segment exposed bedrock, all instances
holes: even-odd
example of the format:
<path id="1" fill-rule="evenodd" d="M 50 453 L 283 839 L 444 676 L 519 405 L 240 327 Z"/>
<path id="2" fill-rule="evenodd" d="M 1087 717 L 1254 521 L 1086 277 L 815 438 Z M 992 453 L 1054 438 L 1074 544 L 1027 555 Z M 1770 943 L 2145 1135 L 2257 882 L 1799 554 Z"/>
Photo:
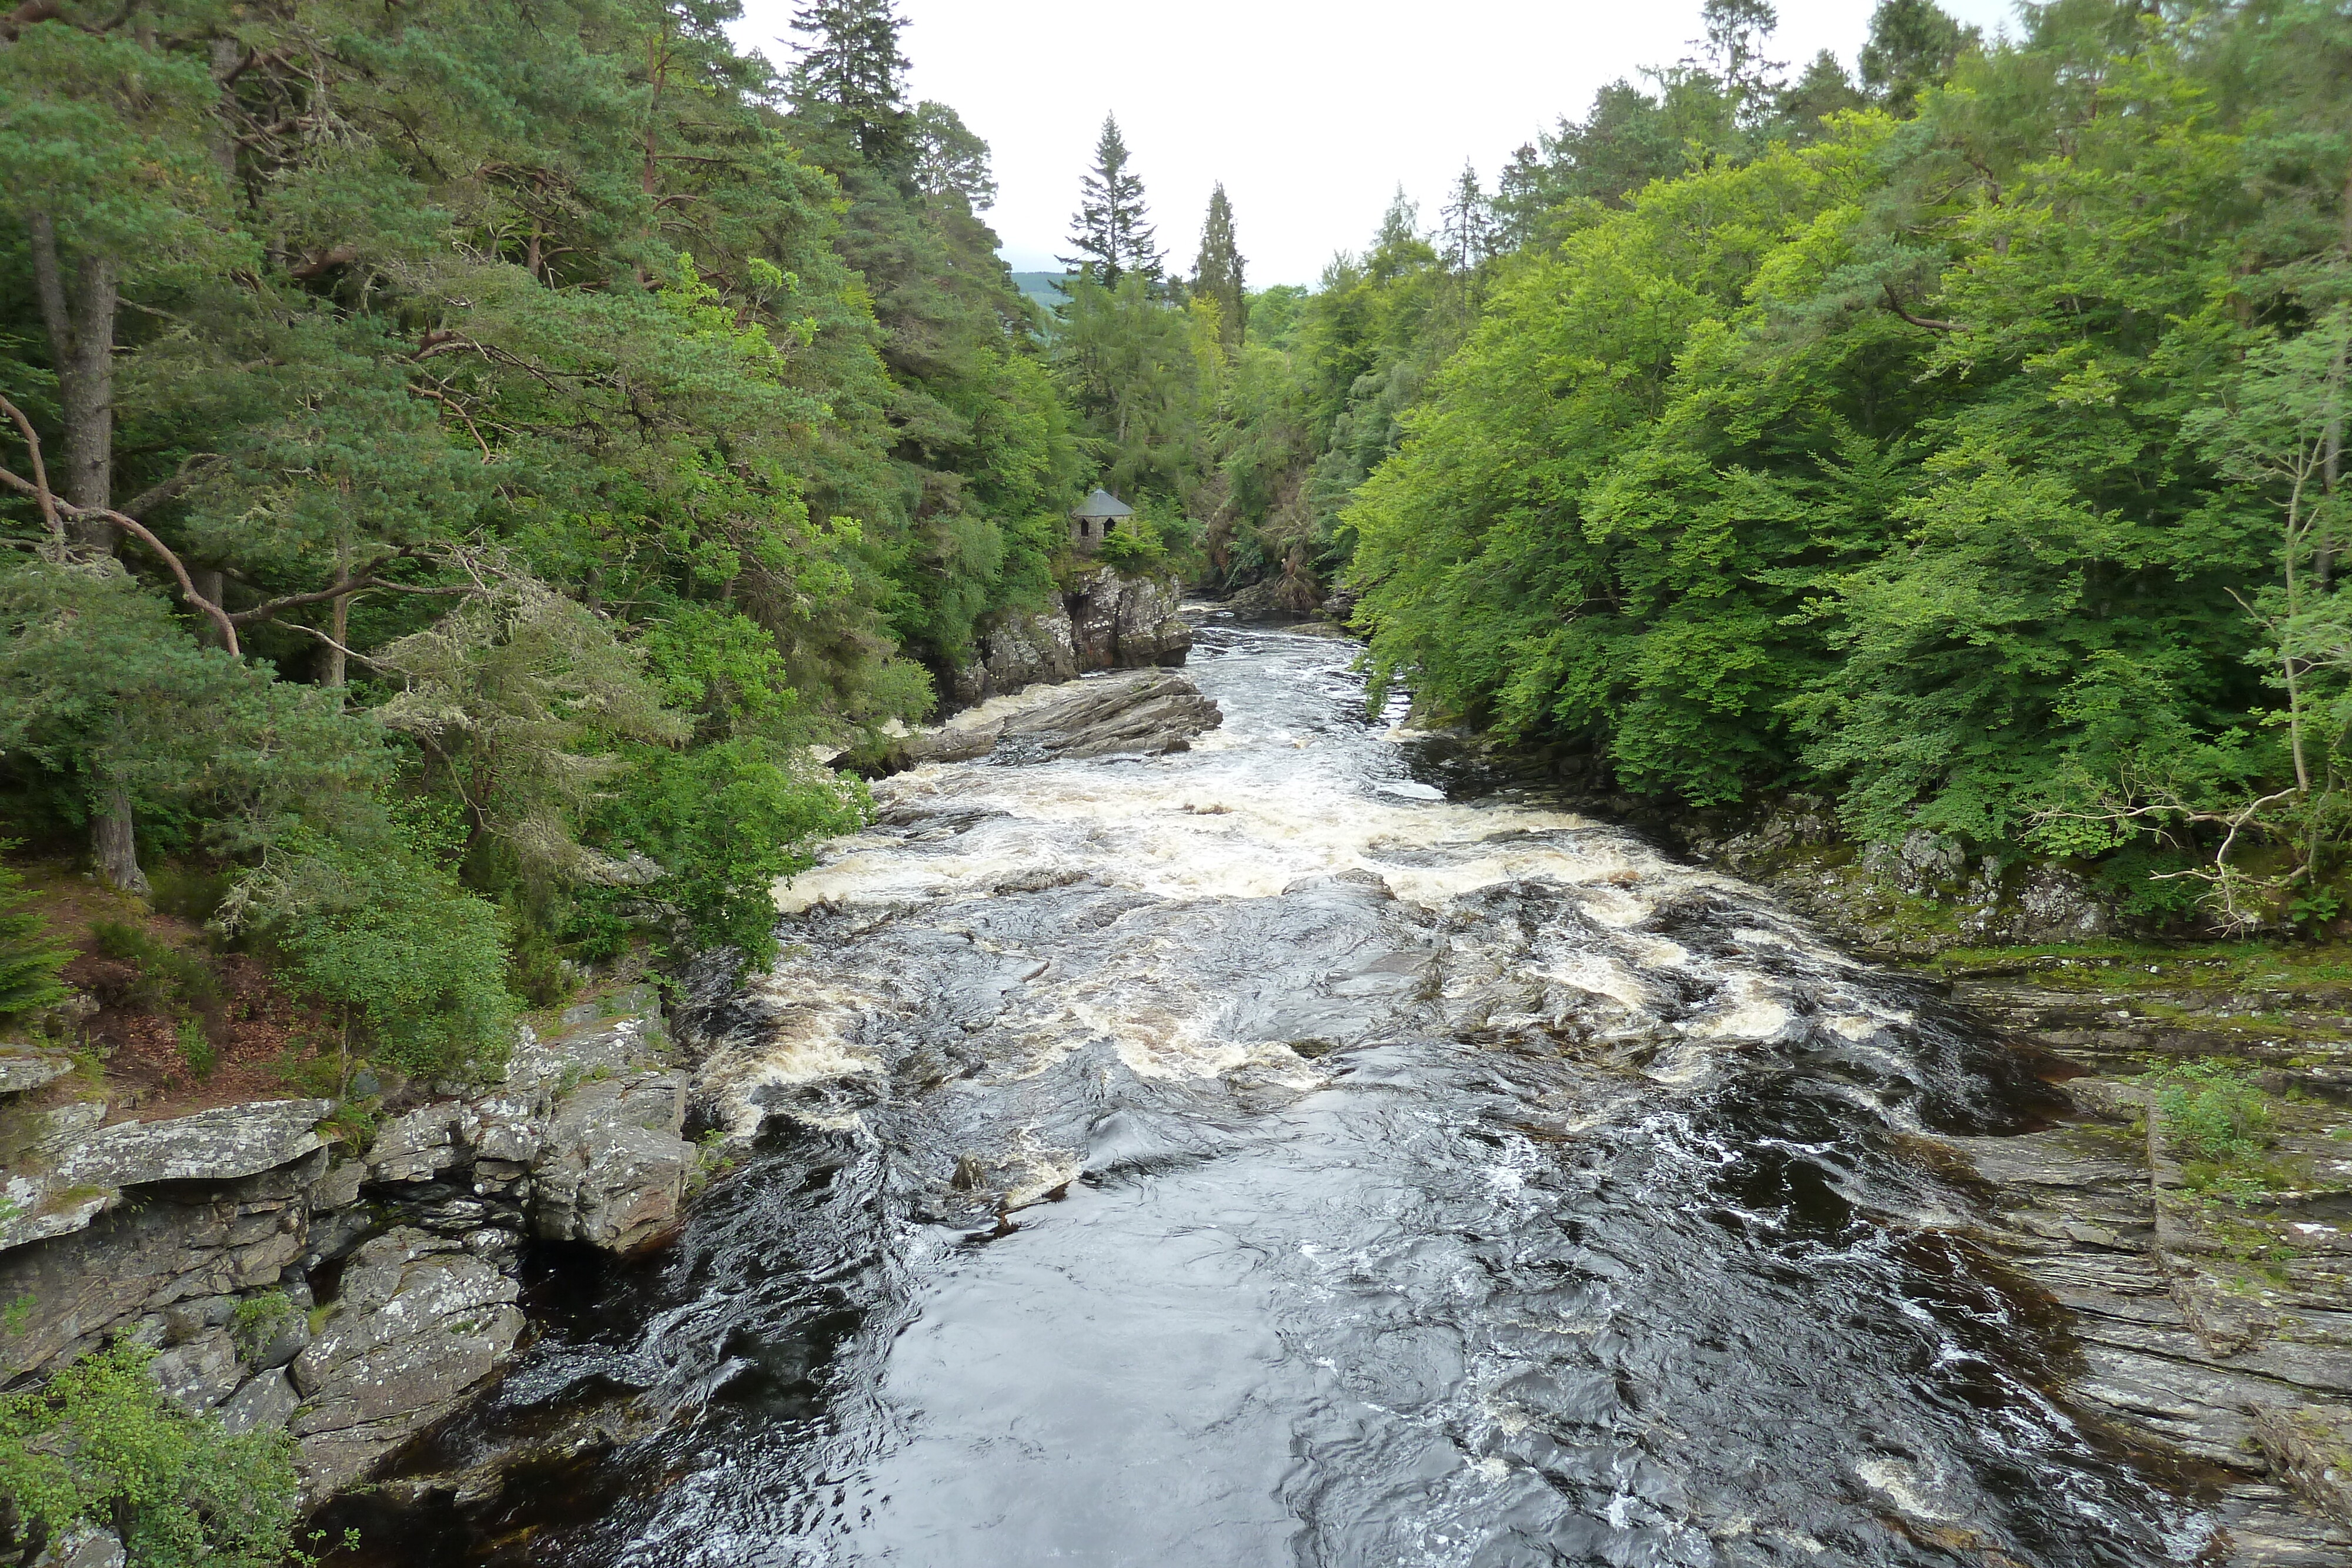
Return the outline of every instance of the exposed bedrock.
<path id="1" fill-rule="evenodd" d="M 892 742 L 883 760 L 882 772 L 897 772 L 929 762 L 961 762 L 989 756 L 1006 763 L 1120 755 L 1158 755 L 1186 750 L 1199 735 L 1222 724 L 1221 709 L 1184 675 L 1160 669 L 1114 674 L 1063 686 L 1037 689 L 968 710 L 943 725 L 913 732 Z"/>
<path id="2" fill-rule="evenodd" d="M 1950 1145 L 1991 1194 L 1986 1240 L 2069 1312 L 2073 1354 L 2061 1368 L 2063 1395 L 2080 1410 L 2137 1444 L 2171 1451 L 2219 1476 L 2229 1540 L 2217 1561 L 2282 1567 L 2341 1563 L 2352 1551 L 2352 1160 L 2331 1131 L 2343 1118 L 2334 1106 L 2280 1101 L 2273 1165 L 2297 1174 L 2293 1186 L 2257 1195 L 2197 1190 L 2184 1175 L 2160 1099 L 2143 1084 L 2090 1076 L 2066 1085 L 2078 1113 L 2064 1124 L 2019 1136 L 1951 1140 Z"/>
<path id="3" fill-rule="evenodd" d="M 1107 565 L 1085 568 L 1070 577 L 1056 604 L 1041 611 L 1011 612 L 993 618 L 976 638 L 975 659 L 952 672 L 945 694 L 954 705 L 971 705 L 1036 684 L 1061 683 L 1092 671 L 1181 665 L 1192 645 L 1192 629 L 1178 614 L 1178 585 L 1169 577 L 1129 577 Z"/>
<path id="4" fill-rule="evenodd" d="M 361 1153 L 320 1135 L 329 1101 L 280 1100 L 215 1108 L 170 1121 L 97 1126 L 102 1106 L 56 1098 L 46 1077 L 17 1093 L 4 1113 L 30 1134 L 10 1160 L 8 1219 L 0 1229 L 0 1299 L 33 1305 L 0 1346 L 6 1378 L 42 1375 L 113 1336 L 129 1333 L 159 1347 L 153 1369 L 165 1391 L 192 1409 L 214 1411 L 236 1432 L 269 1426 L 292 1431 L 308 1495 L 314 1500 L 364 1479 L 394 1450 L 451 1411 L 502 1365 L 525 1327 L 515 1274 L 530 1238 L 627 1251 L 661 1236 L 676 1219 L 697 1155 L 681 1134 L 688 1074 L 676 1069 L 652 991 L 641 988 L 571 1010 L 554 1039 L 523 1038 L 499 1082 L 467 1094 L 431 1098 L 382 1122 Z"/>

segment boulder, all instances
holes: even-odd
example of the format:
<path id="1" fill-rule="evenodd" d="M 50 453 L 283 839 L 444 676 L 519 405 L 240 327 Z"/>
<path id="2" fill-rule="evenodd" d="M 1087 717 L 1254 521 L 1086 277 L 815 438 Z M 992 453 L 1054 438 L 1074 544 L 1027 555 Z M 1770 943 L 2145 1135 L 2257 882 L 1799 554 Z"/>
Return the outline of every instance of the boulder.
<path id="1" fill-rule="evenodd" d="M 375 1463 L 417 1431 L 447 1413 L 509 1354 L 524 1326 L 516 1281 L 446 1239 L 404 1226 L 363 1243 L 343 1270 L 339 1295 L 318 1336 L 291 1364 L 291 1381 L 304 1403 L 292 1423 L 307 1493 L 313 1500 L 363 1478 Z"/>
<path id="2" fill-rule="evenodd" d="M 1108 565 L 1082 570 L 1070 580 L 1066 594 L 1076 658 L 1079 669 L 1131 668 L 1182 664 L 1192 644 L 1192 628 L 1179 616 L 1177 584 L 1170 578 L 1126 576 Z"/>
<path id="3" fill-rule="evenodd" d="M 22 1093 L 46 1085 L 72 1071 L 72 1061 L 63 1055 L 39 1051 L 12 1044 L 0 1047 L 0 1094 Z"/>
<path id="4" fill-rule="evenodd" d="M 302 1402 L 289 1372 L 283 1366 L 270 1368 L 249 1379 L 221 1405 L 216 1414 L 233 1437 L 257 1429 L 283 1429 L 289 1425 Z"/>
<path id="5" fill-rule="evenodd" d="M 950 697 L 958 704 L 970 705 L 1037 683 L 1060 683 L 1075 678 L 1080 672 L 1073 623 L 1066 608 L 1058 606 L 1048 612 L 1018 612 L 1008 614 L 978 636 L 975 660 L 955 671 L 950 684 Z"/>
<path id="6" fill-rule="evenodd" d="M 1188 749 L 1194 737 L 1223 723 L 1221 709 L 1185 676 L 1161 670 L 1143 670 L 1089 679 L 1061 687 L 1035 691 L 958 716 L 947 725 L 912 733 L 894 741 L 883 762 L 884 772 L 897 772 L 926 763 L 964 761 L 990 756 L 1007 762 L 1033 762 L 1054 758 L 1162 754 Z"/>
<path id="7" fill-rule="evenodd" d="M 35 1562 L 34 1568 L 124 1568 L 126 1554 L 122 1542 L 110 1530 L 86 1525 L 68 1531 L 48 1546 Z"/>
<path id="8" fill-rule="evenodd" d="M 160 1352 L 152 1364 L 152 1372 L 162 1392 L 192 1412 L 208 1410 L 228 1396 L 245 1378 L 236 1346 L 226 1330 L 215 1327 L 192 1339 Z"/>
<path id="9" fill-rule="evenodd" d="M 1066 683 L 1081 674 L 1106 669 L 1180 665 L 1190 652 L 1192 630 L 1178 613 L 1179 590 L 1173 578 L 1127 576 L 1109 565 L 1082 567 L 1068 580 L 1060 604 L 1048 610 L 1015 612 L 999 617 L 978 634 L 972 661 L 950 672 L 945 685 L 950 702 L 965 707 L 1035 685 Z"/>
<path id="10" fill-rule="evenodd" d="M 383 1182 L 425 1182 L 462 1161 L 464 1155 L 457 1134 L 463 1108 L 455 1102 L 441 1102 L 414 1110 L 384 1124 L 365 1156 L 370 1180 Z"/>
<path id="11" fill-rule="evenodd" d="M 998 749 L 1027 758 L 1084 758 L 1117 754 L 1160 754 L 1188 749 L 1192 737 L 1222 723 L 1222 714 L 1213 700 L 1202 696 L 1191 680 L 1177 674 L 1153 672 L 1122 680 L 1093 683 L 1072 691 L 1066 699 L 1009 717 L 998 734 Z"/>
<path id="12" fill-rule="evenodd" d="M 613 1250 L 626 1250 L 656 1236 L 675 1219 L 696 1157 L 694 1148 L 681 1135 L 688 1083 L 682 1072 L 644 1072 L 586 1083 L 559 1103 L 550 1124 L 545 1146 L 531 1168 L 531 1231 L 542 1239 L 579 1241 Z"/>

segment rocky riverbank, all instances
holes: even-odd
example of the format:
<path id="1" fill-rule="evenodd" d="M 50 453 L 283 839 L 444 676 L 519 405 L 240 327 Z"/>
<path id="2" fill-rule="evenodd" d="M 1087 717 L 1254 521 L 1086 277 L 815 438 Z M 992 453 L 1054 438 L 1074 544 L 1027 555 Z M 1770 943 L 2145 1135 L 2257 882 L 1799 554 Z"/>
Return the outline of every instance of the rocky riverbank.
<path id="1" fill-rule="evenodd" d="M 1844 843 L 1825 801 L 1797 796 L 1732 832 L 1708 823 L 1676 824 L 1689 852 L 1758 882 L 1852 949 L 1920 975 L 2033 1061 L 2068 1107 L 2052 1125 L 2014 1137 L 1922 1140 L 1922 1151 L 1983 1195 L 1973 1239 L 2066 1312 L 2051 1393 L 2119 1441 L 2216 1491 L 2226 1532 L 2199 1560 L 2307 1568 L 2352 1561 L 2352 953 L 2295 943 L 2163 942 L 2132 936 L 2108 893 L 2074 868 L 2046 861 L 1971 860 L 1924 832 L 1893 847 Z"/>
<path id="2" fill-rule="evenodd" d="M 236 1432 L 270 1425 L 291 1432 L 307 1499 L 314 1502 L 366 1477 L 379 1461 L 463 1402 L 502 1367 L 529 1326 L 517 1304 L 520 1258 L 534 1240 L 625 1252 L 657 1239 L 675 1220 L 698 1158 L 682 1134 L 689 1079 L 677 1065 L 650 987 L 572 1008 L 544 1040 L 526 1031 L 498 1082 L 467 1092 L 414 1092 L 375 1125 L 325 1122 L 334 1104 L 314 1098 L 251 1102 L 167 1120 L 100 1125 L 105 1104 L 79 1097 L 69 1061 L 9 1047 L 0 1057 L 0 1134 L 7 1139 L 5 1207 L 0 1209 L 0 1300 L 10 1303 L 0 1349 L 9 1381 L 36 1379 L 106 1340 L 128 1333 L 161 1348 L 153 1367 L 165 1390 L 191 1409 L 215 1412 Z"/>
<path id="3" fill-rule="evenodd" d="M 980 632 L 974 660 L 946 674 L 941 691 L 947 706 L 964 707 L 1034 685 L 1066 682 L 1089 671 L 1181 665 L 1192 645 L 1192 630 L 1178 613 L 1179 588 L 1173 578 L 1127 575 L 1106 564 L 1076 569 L 1061 586 L 1058 602 L 1045 610 L 1005 614 Z"/>

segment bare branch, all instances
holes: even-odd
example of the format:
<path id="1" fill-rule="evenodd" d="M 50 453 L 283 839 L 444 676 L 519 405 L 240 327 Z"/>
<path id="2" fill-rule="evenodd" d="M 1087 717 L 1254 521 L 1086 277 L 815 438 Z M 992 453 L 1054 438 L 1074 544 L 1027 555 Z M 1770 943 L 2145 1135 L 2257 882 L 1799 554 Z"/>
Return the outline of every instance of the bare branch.
<path id="1" fill-rule="evenodd" d="M 322 251 L 314 252 L 289 269 L 289 276 L 298 281 L 309 281 L 337 267 L 346 265 L 359 258 L 359 248 L 355 244 L 345 243 Z"/>
<path id="2" fill-rule="evenodd" d="M 68 508 L 88 515 L 100 516 L 145 545 L 163 560 L 179 583 L 184 599 L 213 621 L 222 636 L 225 648 L 232 657 L 242 657 L 235 621 L 221 606 L 197 591 L 182 559 L 141 522 L 128 515 L 107 508 Z"/>
<path id="3" fill-rule="evenodd" d="M 46 528 L 52 538 L 54 551 L 61 558 L 66 546 L 65 526 L 58 514 L 57 501 L 48 483 L 38 438 L 26 416 L 12 402 L 0 396 L 0 407 L 17 426 L 27 445 L 34 478 L 32 488 Z"/>
<path id="4" fill-rule="evenodd" d="M 1916 327 L 1943 332 L 1964 333 L 1971 329 L 1964 324 L 1915 316 L 1904 308 L 1890 283 L 1883 286 L 1885 301 L 1888 308 L 1902 320 Z"/>
<path id="5" fill-rule="evenodd" d="M 290 621 L 283 623 L 285 629 L 303 633 L 319 641 L 344 655 L 373 669 L 383 670 L 387 667 L 345 645 L 320 630 L 298 621 Z"/>

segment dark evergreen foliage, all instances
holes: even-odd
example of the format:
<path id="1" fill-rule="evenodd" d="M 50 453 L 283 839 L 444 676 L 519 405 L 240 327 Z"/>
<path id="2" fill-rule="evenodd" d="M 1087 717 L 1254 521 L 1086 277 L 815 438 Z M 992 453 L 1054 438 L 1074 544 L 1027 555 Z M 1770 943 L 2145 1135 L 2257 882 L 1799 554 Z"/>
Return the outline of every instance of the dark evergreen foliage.
<path id="1" fill-rule="evenodd" d="M 1150 225 L 1142 181 L 1129 170 L 1129 154 L 1114 116 L 1107 115 L 1097 144 L 1094 165 L 1081 181 L 1081 206 L 1074 217 L 1070 243 L 1076 255 L 1061 258 L 1066 266 L 1088 273 L 1106 288 L 1116 289 L 1123 277 L 1133 272 L 1156 285 L 1162 276 L 1165 262 Z"/>
<path id="2" fill-rule="evenodd" d="M 1248 301 L 1244 272 L 1245 263 L 1238 249 L 1231 204 L 1221 182 L 1214 186 L 1209 203 L 1194 270 L 1192 288 L 1195 295 L 1216 301 L 1221 339 L 1229 352 L 1238 350 L 1246 334 Z"/>

